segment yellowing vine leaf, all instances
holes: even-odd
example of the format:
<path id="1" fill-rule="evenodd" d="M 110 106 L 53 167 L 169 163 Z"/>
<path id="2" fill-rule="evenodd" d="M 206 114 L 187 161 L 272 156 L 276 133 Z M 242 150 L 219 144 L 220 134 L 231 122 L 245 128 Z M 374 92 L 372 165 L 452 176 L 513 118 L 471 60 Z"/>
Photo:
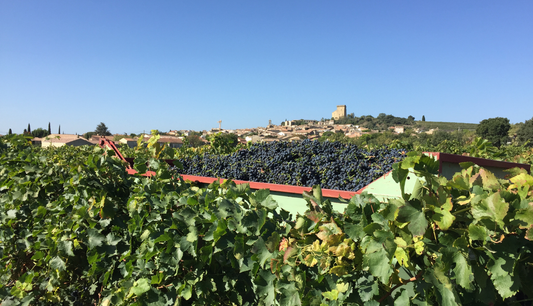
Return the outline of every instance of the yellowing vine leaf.
<path id="1" fill-rule="evenodd" d="M 530 241 L 533 241 L 533 225 L 531 225 L 529 229 L 526 231 L 525 238 Z"/>
<path id="2" fill-rule="evenodd" d="M 396 248 L 395 253 L 394 255 L 400 265 L 406 267 L 406 268 L 410 268 L 411 267 L 408 254 L 407 253 L 403 248 Z"/>
<path id="3" fill-rule="evenodd" d="M 501 186 L 498 180 L 493 173 L 490 172 L 483 168 L 479 170 L 479 173 L 482 179 L 483 184 L 483 188 L 487 190 L 498 190 Z"/>
<path id="4" fill-rule="evenodd" d="M 448 230 L 453 223 L 455 219 L 455 216 L 450 213 L 453 207 L 452 199 L 449 197 L 444 204 L 440 207 L 433 207 L 433 209 L 435 213 L 432 218 L 439 227 L 440 229 L 444 230 Z"/>
<path id="5" fill-rule="evenodd" d="M 494 193 L 487 198 L 482 200 L 477 204 L 472 206 L 471 210 L 473 215 L 476 219 L 488 218 L 493 221 L 497 223 L 503 229 L 505 225 L 503 220 L 507 214 L 509 208 L 509 204 L 504 201 L 501 197 L 499 193 Z"/>

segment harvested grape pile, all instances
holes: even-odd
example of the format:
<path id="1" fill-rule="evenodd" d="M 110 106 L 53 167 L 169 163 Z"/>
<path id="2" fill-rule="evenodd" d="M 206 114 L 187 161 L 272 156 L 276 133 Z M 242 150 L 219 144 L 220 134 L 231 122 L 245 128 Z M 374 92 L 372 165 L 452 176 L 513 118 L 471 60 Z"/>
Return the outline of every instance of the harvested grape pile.
<path id="1" fill-rule="evenodd" d="M 184 174 L 259 182 L 305 186 L 319 185 L 323 188 L 350 191 L 357 191 L 391 170 L 394 163 L 403 159 L 406 151 L 399 149 L 378 149 L 369 151 L 358 147 L 337 142 L 324 142 L 305 140 L 301 142 L 287 142 L 279 141 L 267 143 L 256 143 L 248 149 L 238 151 L 230 155 L 203 155 L 181 160 L 184 169 L 179 172 Z"/>

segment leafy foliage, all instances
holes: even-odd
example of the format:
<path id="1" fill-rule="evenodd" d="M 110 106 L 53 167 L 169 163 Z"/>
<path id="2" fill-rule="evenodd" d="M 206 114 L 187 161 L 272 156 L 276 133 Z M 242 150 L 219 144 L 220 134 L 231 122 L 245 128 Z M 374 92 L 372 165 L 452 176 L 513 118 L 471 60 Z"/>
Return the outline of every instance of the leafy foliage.
<path id="1" fill-rule="evenodd" d="M 518 141 L 525 144 L 530 147 L 532 147 L 533 145 L 533 118 L 529 120 L 526 120 L 524 123 L 517 132 L 517 137 Z"/>
<path id="2" fill-rule="evenodd" d="M 194 135 L 190 135 L 185 138 L 184 141 L 188 147 L 197 148 L 202 146 L 206 144 L 205 143 L 201 138 L 199 135 L 198 135 L 192 134 Z"/>
<path id="3" fill-rule="evenodd" d="M 93 131 L 94 132 L 87 132 L 83 134 L 83 137 L 86 139 L 90 139 L 92 136 L 97 135 L 98 135 L 97 133 Z"/>
<path id="4" fill-rule="evenodd" d="M 533 193 L 533 177 L 520 170 L 512 170 L 510 180 L 498 180 L 487 170 L 468 164 L 449 181 L 437 175 L 438 165 L 431 157 L 410 152 L 405 160 L 395 165 L 394 177 L 402 187 L 408 176 L 417 177 L 418 183 L 412 193 L 403 193 L 402 199 L 392 200 L 388 203 L 380 203 L 370 195 L 361 194 L 351 199 L 344 214 L 331 213 L 329 202 L 321 199 L 319 194 L 309 198 L 311 210 L 299 217 L 288 241 L 283 260 L 292 267 L 293 275 L 303 270 L 308 277 L 314 273 L 330 279 L 326 285 L 307 282 L 310 291 L 319 289 L 327 303 L 336 305 L 353 303 L 361 305 L 373 301 L 388 304 L 421 304 L 437 305 L 518 303 L 531 298 L 531 293 L 532 251 L 533 208 L 531 204 Z"/>
<path id="5" fill-rule="evenodd" d="M 499 147 L 507 142 L 508 137 L 508 132 L 511 126 L 509 122 L 509 119 L 500 117 L 485 119 L 481 121 L 476 130 L 477 135 L 491 142 L 497 147 Z"/>
<path id="6" fill-rule="evenodd" d="M 392 115 L 388 115 L 384 113 L 381 113 L 375 118 L 369 115 L 366 116 L 356 117 L 351 114 L 349 116 L 345 117 L 335 120 L 335 124 L 350 124 L 363 126 L 372 129 L 376 128 L 385 129 L 391 126 L 400 125 L 412 125 L 414 122 L 414 118 L 411 119 L 412 116 L 409 118 L 396 117 Z"/>
<path id="7" fill-rule="evenodd" d="M 105 124 L 106 123 L 100 122 L 102 123 L 98 124 L 94 132 L 97 134 L 95 135 L 104 136 L 110 136 L 112 135 L 108 128 Z"/>
<path id="8" fill-rule="evenodd" d="M 233 153 L 238 145 L 238 135 L 231 133 L 215 133 L 210 136 L 209 139 L 212 147 L 216 154 L 228 154 Z"/>
<path id="9" fill-rule="evenodd" d="M 258 297 L 253 285 L 254 280 L 276 253 L 275 242 L 288 231 L 282 218 L 289 219 L 287 213 L 272 215 L 277 206 L 266 191 L 251 193 L 249 187 L 227 182 L 221 185 L 214 184 L 204 189 L 192 188 L 182 181 L 173 179 L 176 175 L 153 159 L 147 161 L 158 174 L 152 178 L 128 176 L 120 162 L 108 156 L 99 148 L 79 148 L 67 147 L 50 150 L 35 149 L 24 138 L 11 138 L 2 142 L 0 216 L 0 276 L 0 298 L 7 302 L 26 302 L 32 305 L 58 303 L 145 304 L 149 302 L 203 305 L 214 302 L 220 304 L 256 304 Z"/>
<path id="10" fill-rule="evenodd" d="M 123 164 L 98 147 L 65 147 L 45 149 L 33 147 L 25 137 L 12 135 L 0 138 L 0 299 L 3 305 L 86 305 L 90 304 L 109 305 L 400 305 L 515 304 L 532 298 L 533 241 L 533 177 L 522 170 L 515 169 L 509 173 L 509 180 L 500 180 L 484 169 L 468 164 L 450 180 L 437 176 L 438 165 L 431 157 L 410 152 L 406 159 L 394 166 L 393 176 L 402 190 L 402 198 L 382 203 L 369 194 L 357 195 L 350 200 L 344 213 L 334 211 L 329 200 L 323 198 L 319 187 L 303 195 L 308 204 L 307 212 L 294 218 L 279 208 L 267 190 L 251 191 L 247 185 L 237 185 L 228 181 L 199 188 L 182 181 L 177 174 L 151 156 L 145 163 L 157 174 L 153 177 L 129 176 Z M 418 181 L 411 194 L 404 191 L 407 177 Z"/>
<path id="11" fill-rule="evenodd" d="M 51 134 L 47 132 L 49 131 L 41 128 L 38 128 L 33 130 L 32 129 L 31 134 L 34 138 L 35 137 L 41 138 L 49 135 Z"/>

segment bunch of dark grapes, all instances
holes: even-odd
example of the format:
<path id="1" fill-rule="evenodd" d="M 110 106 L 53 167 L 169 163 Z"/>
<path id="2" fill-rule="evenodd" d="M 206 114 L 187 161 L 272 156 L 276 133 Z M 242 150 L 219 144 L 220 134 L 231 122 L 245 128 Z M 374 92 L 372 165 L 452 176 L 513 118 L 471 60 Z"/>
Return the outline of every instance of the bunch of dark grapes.
<path id="1" fill-rule="evenodd" d="M 320 185 L 321 188 L 351 191 L 356 191 L 364 187 L 391 170 L 394 163 L 402 160 L 405 156 L 407 150 L 382 148 L 373 150 L 363 149 L 353 145 L 336 142 L 324 142 L 305 140 L 301 142 L 285 142 L 281 141 L 266 143 L 256 143 L 248 149 L 238 151 L 230 155 L 204 155 L 180 160 L 183 166 L 182 174 L 250 181 L 301 186 L 309 186 Z"/>

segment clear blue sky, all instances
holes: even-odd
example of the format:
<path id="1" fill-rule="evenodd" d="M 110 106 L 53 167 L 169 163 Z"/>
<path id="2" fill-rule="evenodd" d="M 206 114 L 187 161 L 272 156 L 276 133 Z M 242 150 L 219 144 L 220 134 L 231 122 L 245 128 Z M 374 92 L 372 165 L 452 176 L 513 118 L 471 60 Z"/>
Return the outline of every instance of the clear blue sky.
<path id="1" fill-rule="evenodd" d="M 0 135 L 11 129 L 18 134 L 30 123 L 32 128 L 47 128 L 50 121 L 54 133 L 60 124 L 64 133 L 82 133 L 94 130 L 98 123 L 104 122 L 113 133 L 138 133 L 151 130 L 191 129 L 200 130 L 217 127 L 220 119 L 224 129 L 266 126 L 269 119 L 278 124 L 285 119 L 314 119 L 329 118 L 337 105 L 347 104 L 347 111 L 357 116 L 384 113 L 404 117 L 412 115 L 418 120 L 424 115 L 427 121 L 478 122 L 486 118 L 507 117 L 513 124 L 533 118 L 533 0 L 371 1 L 315 0 L 261 1 L 179 0 L 165 1 L 112 0 L 26 0 L 22 1 L 0 0 Z"/>

